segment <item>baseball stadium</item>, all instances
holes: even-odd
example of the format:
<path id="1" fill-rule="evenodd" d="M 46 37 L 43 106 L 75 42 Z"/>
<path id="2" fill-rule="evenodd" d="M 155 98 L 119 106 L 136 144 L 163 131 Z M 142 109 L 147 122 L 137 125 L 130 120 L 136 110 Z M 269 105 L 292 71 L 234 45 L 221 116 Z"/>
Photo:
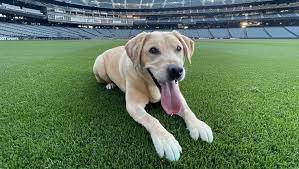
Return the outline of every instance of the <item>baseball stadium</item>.
<path id="1" fill-rule="evenodd" d="M 0 168 L 167 168 L 249 168 L 294 169 L 299 168 L 299 7 L 299 0 L 0 0 Z M 127 44 L 142 34 L 152 35 L 160 32 L 162 39 L 167 32 L 189 39 L 194 46 L 191 65 L 186 61 L 184 65 L 185 77 L 180 83 L 180 90 L 195 116 L 209 125 L 213 132 L 213 142 L 205 142 L 200 128 L 195 141 L 189 126 L 185 124 L 184 119 L 176 115 L 171 116 L 163 112 L 163 101 L 147 105 L 144 111 L 156 118 L 165 129 L 174 136 L 181 149 L 169 148 L 166 143 L 161 153 L 152 134 L 144 124 L 140 125 L 136 119 L 128 112 L 128 96 L 117 87 L 110 90 L 103 84 L 97 82 L 92 69 L 97 57 L 112 48 L 126 45 L 126 51 L 123 55 L 129 55 Z M 152 48 L 148 51 L 153 54 L 160 52 Z M 170 41 L 169 44 L 160 44 L 157 48 L 174 43 Z M 149 71 L 153 81 L 157 84 L 153 74 Z M 163 87 L 159 88 L 163 99 Z M 182 49 L 178 45 L 177 52 Z"/>

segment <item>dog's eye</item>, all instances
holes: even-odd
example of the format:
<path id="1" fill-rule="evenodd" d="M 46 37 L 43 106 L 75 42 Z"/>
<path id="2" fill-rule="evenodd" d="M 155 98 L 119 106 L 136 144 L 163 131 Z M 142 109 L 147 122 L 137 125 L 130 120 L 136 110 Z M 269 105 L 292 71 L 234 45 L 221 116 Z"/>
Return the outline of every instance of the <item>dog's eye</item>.
<path id="1" fill-rule="evenodd" d="M 149 52 L 152 54 L 159 54 L 160 52 L 157 48 L 153 47 L 151 48 L 150 48 Z"/>
<path id="2" fill-rule="evenodd" d="M 182 48 L 179 46 L 177 46 L 177 50 L 176 48 L 177 52 L 180 52 Z"/>

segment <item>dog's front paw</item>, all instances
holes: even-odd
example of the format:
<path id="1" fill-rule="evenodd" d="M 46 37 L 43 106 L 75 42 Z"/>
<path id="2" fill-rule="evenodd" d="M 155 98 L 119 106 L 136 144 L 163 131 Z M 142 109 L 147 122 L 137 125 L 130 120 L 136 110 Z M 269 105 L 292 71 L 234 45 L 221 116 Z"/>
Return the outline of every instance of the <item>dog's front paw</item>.
<path id="1" fill-rule="evenodd" d="M 115 84 L 113 83 L 109 83 L 106 85 L 106 89 L 110 90 L 114 88 L 115 86 Z"/>
<path id="2" fill-rule="evenodd" d="M 164 157 L 169 160 L 172 161 L 176 161 L 180 158 L 180 154 L 182 151 L 182 149 L 178 142 L 174 137 L 173 135 L 166 131 L 162 133 L 164 134 L 152 133 L 151 135 L 155 148 L 158 154 L 161 158 Z"/>
<path id="3" fill-rule="evenodd" d="M 187 127 L 190 133 L 190 135 L 194 140 L 198 140 L 199 136 L 203 141 L 210 143 L 213 141 L 213 134 L 211 128 L 204 122 L 197 119 L 196 120 L 196 121 L 192 123 Z"/>

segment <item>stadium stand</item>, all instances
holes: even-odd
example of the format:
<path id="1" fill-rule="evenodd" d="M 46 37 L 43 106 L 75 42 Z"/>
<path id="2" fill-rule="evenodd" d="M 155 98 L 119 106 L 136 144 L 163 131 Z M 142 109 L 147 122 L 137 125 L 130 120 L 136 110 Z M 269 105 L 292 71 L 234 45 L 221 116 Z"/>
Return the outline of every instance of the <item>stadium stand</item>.
<path id="1" fill-rule="evenodd" d="M 96 29 L 80 28 L 64 27 L 52 26 L 30 25 L 19 24 L 5 23 L 0 23 L 0 36 L 18 37 L 28 39 L 39 38 L 60 39 L 58 38 L 67 39 L 97 39 L 101 38 L 128 39 L 135 36 L 144 30 L 130 29 Z M 247 38 L 298 38 L 299 34 L 299 26 L 288 26 L 286 27 L 270 27 L 244 28 L 230 28 L 226 29 L 222 28 L 204 29 L 178 29 L 178 31 L 187 36 L 196 39 L 202 38 L 213 39 L 219 39 L 238 38 L 242 39 Z M 151 32 L 155 30 L 146 30 L 146 32 Z M 168 31 L 166 30 L 159 30 L 162 31 Z"/>
<path id="2" fill-rule="evenodd" d="M 131 31 L 131 32 L 130 36 L 133 37 L 131 36 L 136 36 L 138 34 L 142 32 L 142 30 L 138 30 L 134 29 L 132 30 Z"/>
<path id="3" fill-rule="evenodd" d="M 265 27 L 265 30 L 269 33 L 272 38 L 296 38 L 296 36 L 288 31 L 283 27 Z"/>
<path id="4" fill-rule="evenodd" d="M 20 6 L 14 5 L 3 3 L 1 3 L 0 6 L 0 10 L 8 11 L 12 11 L 17 13 L 26 14 L 30 14 L 38 16 L 44 16 L 44 15 L 40 10 L 32 9 L 24 7 L 21 8 Z"/>
<path id="5" fill-rule="evenodd" d="M 195 29 L 189 29 L 187 30 L 186 30 L 183 32 L 182 33 L 187 36 L 194 39 L 199 38 L 198 31 Z"/>
<path id="6" fill-rule="evenodd" d="M 297 35 L 298 38 L 299 34 L 299 26 L 287 26 L 285 27 L 286 29 L 287 30 L 295 35 Z"/>
<path id="7" fill-rule="evenodd" d="M 91 34 L 95 37 L 99 37 L 97 38 L 102 37 L 102 33 L 99 32 L 94 29 L 80 28 L 83 30 Z"/>
<path id="8" fill-rule="evenodd" d="M 229 31 L 232 39 L 233 38 L 238 38 L 242 39 L 247 37 L 245 31 L 245 29 L 241 28 L 230 28 L 228 29 Z"/>
<path id="9" fill-rule="evenodd" d="M 51 1 L 37 0 L 14 0 L 16 1 L 3 0 L 0 4 L 0 37 L 16 37 L 20 39 L 109 39 L 127 39 L 135 36 L 142 31 L 150 32 L 156 30 L 164 31 L 169 30 L 176 30 L 187 36 L 195 39 L 204 38 L 212 39 L 245 38 L 299 38 L 299 0 L 293 1 L 255 0 L 187 0 L 180 1 L 178 0 L 55 0 Z"/>
<path id="10" fill-rule="evenodd" d="M 71 4 L 76 4 L 84 6 L 102 7 L 109 8 L 142 8 L 140 7 L 147 8 L 176 8 L 180 7 L 201 6 L 222 5 L 229 5 L 247 3 L 268 1 L 270 0 L 211 0 L 213 1 L 205 0 L 200 1 L 198 0 L 187 0 L 183 1 L 173 0 L 112 0 L 114 1 L 106 0 L 95 0 L 91 1 L 81 0 L 57 0 L 55 1 L 62 2 L 63 2 Z"/>
<path id="11" fill-rule="evenodd" d="M 247 36 L 249 38 L 270 38 L 270 36 L 265 32 L 264 28 L 246 28 Z"/>
<path id="12" fill-rule="evenodd" d="M 214 38 L 208 29 L 198 29 L 198 34 L 199 38 L 208 38 L 206 39 Z"/>
<path id="13" fill-rule="evenodd" d="M 227 39 L 230 38 L 229 34 L 227 29 L 217 28 L 219 29 L 209 29 L 211 33 L 214 38 L 218 38 L 225 39 L 223 38 Z"/>
<path id="14" fill-rule="evenodd" d="M 67 29 L 71 31 L 72 31 L 72 33 L 78 34 L 80 36 L 84 38 L 89 39 L 95 38 L 95 35 L 92 34 L 85 31 L 83 30 L 85 29 L 75 28 L 65 28 Z"/>

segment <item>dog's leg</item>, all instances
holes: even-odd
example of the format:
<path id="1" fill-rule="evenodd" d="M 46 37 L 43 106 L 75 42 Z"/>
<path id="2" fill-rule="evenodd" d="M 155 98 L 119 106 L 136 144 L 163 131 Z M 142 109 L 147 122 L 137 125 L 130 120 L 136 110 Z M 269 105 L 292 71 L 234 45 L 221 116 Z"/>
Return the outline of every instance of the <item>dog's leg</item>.
<path id="1" fill-rule="evenodd" d="M 158 154 L 161 158 L 164 157 L 171 161 L 174 161 L 179 159 L 182 149 L 178 142 L 171 133 L 170 133 L 162 126 L 158 120 L 146 112 L 144 108 L 149 101 L 148 97 L 142 92 L 138 91 L 134 89 L 130 89 L 126 91 L 126 107 L 128 112 L 133 119 L 145 127 L 150 134 L 155 148 Z"/>
<path id="2" fill-rule="evenodd" d="M 201 139 L 201 140 L 211 143 L 213 140 L 213 134 L 211 128 L 204 122 L 198 119 L 189 107 L 185 99 L 181 93 L 180 96 L 183 106 L 179 114 L 184 120 L 188 129 L 190 133 L 190 135 L 194 140 L 198 140 L 199 136 Z"/>

